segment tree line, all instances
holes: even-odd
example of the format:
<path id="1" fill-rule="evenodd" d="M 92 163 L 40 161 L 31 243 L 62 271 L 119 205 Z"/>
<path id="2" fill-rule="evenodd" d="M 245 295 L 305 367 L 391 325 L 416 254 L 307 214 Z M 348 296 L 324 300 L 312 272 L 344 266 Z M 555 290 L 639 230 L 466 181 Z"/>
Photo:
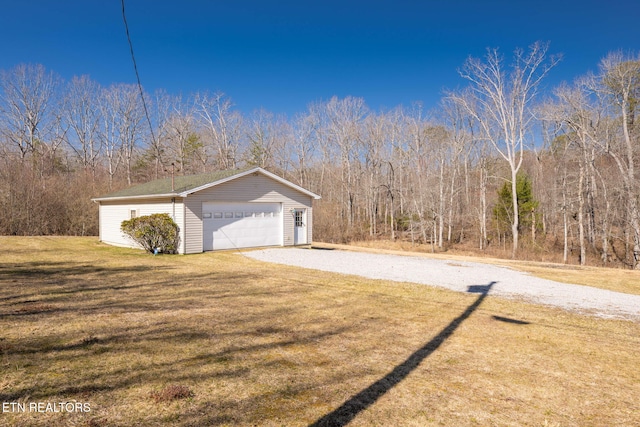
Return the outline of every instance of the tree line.
<path id="1" fill-rule="evenodd" d="M 384 111 L 372 111 L 360 97 L 333 98 L 309 104 L 308 109 L 289 118 L 262 110 L 241 114 L 225 94 L 200 92 L 185 97 L 160 91 L 146 95 L 144 105 L 137 85 L 115 84 L 105 88 L 85 75 L 65 81 L 41 65 L 19 65 L 0 74 L 0 233 L 7 235 L 97 235 L 97 209 L 90 197 L 173 174 L 191 174 L 256 165 L 264 167 L 322 196 L 315 206 L 314 237 L 318 240 L 341 242 L 372 239 L 402 240 L 429 246 L 434 251 L 455 247 L 519 257 L 558 259 L 570 263 L 611 265 L 640 268 L 640 133 L 636 119 L 640 97 L 640 56 L 613 52 L 601 60 L 597 70 L 543 93 L 542 84 L 561 58 L 549 54 L 547 44 L 535 43 L 526 50 L 518 49 L 507 61 L 497 49 L 489 49 L 483 58 L 469 58 L 458 71 L 468 84 L 464 89 L 445 93 L 436 108 L 426 111 L 420 103 Z"/>

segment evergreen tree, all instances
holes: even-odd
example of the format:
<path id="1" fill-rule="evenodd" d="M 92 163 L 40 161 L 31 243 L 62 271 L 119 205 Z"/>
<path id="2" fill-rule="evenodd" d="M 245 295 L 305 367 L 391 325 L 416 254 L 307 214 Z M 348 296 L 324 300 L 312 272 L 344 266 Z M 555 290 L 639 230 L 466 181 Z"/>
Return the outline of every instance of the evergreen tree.
<path id="1" fill-rule="evenodd" d="M 538 223 L 536 216 L 536 212 L 539 202 L 534 199 L 531 181 L 527 175 L 522 173 L 517 173 L 516 188 L 518 211 L 520 219 L 518 230 L 521 231 L 526 227 L 530 227 Z M 511 202 L 512 204 L 512 191 L 510 182 L 505 182 L 503 186 L 498 191 L 498 200 L 493 210 L 493 214 L 499 230 L 510 231 L 511 224 L 513 223 Z"/>

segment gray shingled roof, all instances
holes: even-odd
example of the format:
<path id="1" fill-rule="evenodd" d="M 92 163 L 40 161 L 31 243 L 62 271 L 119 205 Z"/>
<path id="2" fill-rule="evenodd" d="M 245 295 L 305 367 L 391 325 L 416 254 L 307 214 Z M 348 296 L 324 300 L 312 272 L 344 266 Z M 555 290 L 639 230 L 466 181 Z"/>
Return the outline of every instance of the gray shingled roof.
<path id="1" fill-rule="evenodd" d="M 205 174 L 184 176 L 174 176 L 174 189 L 172 192 L 172 187 L 171 178 L 164 178 L 137 185 L 101 196 L 94 199 L 124 198 L 131 197 L 142 197 L 147 196 L 177 194 L 185 192 L 232 176 L 250 170 L 250 168 L 245 169 L 225 170 Z"/>

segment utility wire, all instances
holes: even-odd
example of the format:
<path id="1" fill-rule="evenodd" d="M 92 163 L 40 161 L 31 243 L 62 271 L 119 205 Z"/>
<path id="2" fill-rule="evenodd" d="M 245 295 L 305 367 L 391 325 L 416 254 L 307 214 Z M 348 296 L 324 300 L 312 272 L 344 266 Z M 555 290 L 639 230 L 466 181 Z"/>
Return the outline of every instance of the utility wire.
<path id="1" fill-rule="evenodd" d="M 121 1 L 122 7 L 122 15 L 124 23 L 132 60 L 139 90 L 140 95 L 143 105 L 144 110 L 150 129 L 152 140 L 154 147 L 156 144 L 156 140 L 153 129 L 144 94 L 140 79 L 135 57 L 132 43 L 126 18 L 125 9 L 125 1 L 123 0 Z"/>

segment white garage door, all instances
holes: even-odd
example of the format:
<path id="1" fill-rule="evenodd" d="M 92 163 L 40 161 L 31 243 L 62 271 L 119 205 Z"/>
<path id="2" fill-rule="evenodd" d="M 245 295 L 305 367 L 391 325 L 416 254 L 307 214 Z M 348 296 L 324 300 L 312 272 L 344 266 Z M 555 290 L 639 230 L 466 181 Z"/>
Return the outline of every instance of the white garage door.
<path id="1" fill-rule="evenodd" d="M 204 202 L 203 207 L 203 247 L 205 251 L 212 250 L 281 245 L 283 238 L 283 221 L 281 203 L 242 203 Z"/>

